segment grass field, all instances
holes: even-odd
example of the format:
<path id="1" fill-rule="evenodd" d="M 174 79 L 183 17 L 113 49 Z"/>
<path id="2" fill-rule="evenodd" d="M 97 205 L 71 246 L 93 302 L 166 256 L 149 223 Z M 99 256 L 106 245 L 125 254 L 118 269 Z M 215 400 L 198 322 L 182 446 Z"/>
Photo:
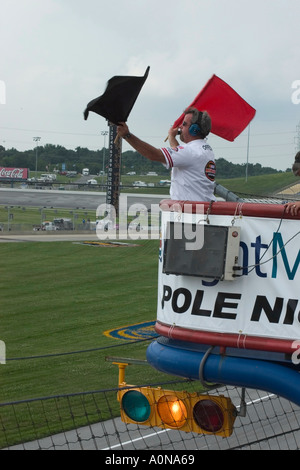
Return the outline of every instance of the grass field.
<path id="1" fill-rule="evenodd" d="M 104 334 L 108 330 L 156 320 L 158 254 L 159 240 L 134 241 L 134 246 L 98 246 L 69 242 L 56 242 L 0 243 L 1 309 L 0 339 L 6 343 L 6 364 L 0 365 L 0 404 L 25 401 L 17 406 L 17 415 L 14 404 L 0 407 L 0 423 L 6 431 L 0 434 L 0 448 L 34 439 L 85 425 L 89 421 L 99 421 L 99 414 L 95 412 L 94 394 L 86 396 L 84 410 L 80 396 L 72 398 L 72 410 L 79 417 L 75 419 L 63 400 L 36 401 L 29 414 L 26 402 L 31 399 L 118 388 L 118 367 L 105 359 L 110 356 L 145 360 L 147 347 L 151 341 L 131 341 L 126 339 L 115 339 Z M 126 370 L 126 383 L 135 385 L 163 383 L 175 379 L 169 375 L 160 373 L 148 365 L 131 365 Z M 97 405 L 103 419 L 109 419 L 120 414 L 116 391 L 97 394 Z"/>
<path id="2" fill-rule="evenodd" d="M 0 402 L 5 402 L 64 393 L 69 393 L 117 387 L 118 382 L 118 371 L 116 366 L 104 360 L 107 355 L 145 359 L 145 352 L 148 342 L 133 343 L 105 336 L 104 331 L 125 326 L 155 320 L 156 314 L 158 240 L 144 240 L 134 247 L 98 247 L 68 242 L 0 243 L 1 270 L 1 315 L 0 338 L 6 345 L 7 364 L 0 366 L 1 381 Z M 136 367 L 132 366 L 128 383 L 144 383 L 149 373 L 148 367 Z M 103 348 L 96 351 L 51 357 L 47 355 L 94 349 Z M 162 374 L 154 371 L 151 375 L 154 381 L 162 379 Z M 40 358 L 17 360 L 9 360 L 13 358 L 26 358 L 34 356 L 45 356 Z"/>
<path id="3" fill-rule="evenodd" d="M 51 221 L 56 218 L 62 218 L 71 219 L 75 229 L 83 228 L 83 218 L 86 222 L 89 218 L 91 221 L 95 220 L 95 211 L 79 209 L 73 210 L 58 208 L 60 209 L 52 208 L 25 207 L 21 206 L 10 206 L 0 205 L 0 224 L 5 232 L 10 231 L 32 231 L 34 226 L 40 225 L 44 221 L 48 220 Z"/>
<path id="4" fill-rule="evenodd" d="M 231 191 L 243 194 L 257 195 L 264 196 L 268 195 L 272 195 L 286 187 L 290 185 L 295 184 L 299 181 L 292 172 L 284 172 L 282 173 L 278 173 L 267 175 L 263 175 L 248 177 L 247 182 L 244 178 L 222 179 L 218 179 L 217 182 Z"/>

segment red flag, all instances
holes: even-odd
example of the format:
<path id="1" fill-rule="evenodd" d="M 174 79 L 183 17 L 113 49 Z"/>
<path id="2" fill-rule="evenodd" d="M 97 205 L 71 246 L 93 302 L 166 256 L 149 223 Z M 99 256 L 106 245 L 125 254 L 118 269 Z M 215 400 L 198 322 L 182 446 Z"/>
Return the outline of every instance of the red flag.
<path id="1" fill-rule="evenodd" d="M 227 140 L 232 141 L 241 133 L 255 116 L 256 110 L 252 107 L 234 90 L 225 82 L 214 74 L 193 101 L 190 106 L 196 108 L 200 111 L 207 111 L 211 118 L 212 124 L 211 132 Z M 178 127 L 182 124 L 184 117 L 184 113 L 173 123 L 173 128 Z"/>

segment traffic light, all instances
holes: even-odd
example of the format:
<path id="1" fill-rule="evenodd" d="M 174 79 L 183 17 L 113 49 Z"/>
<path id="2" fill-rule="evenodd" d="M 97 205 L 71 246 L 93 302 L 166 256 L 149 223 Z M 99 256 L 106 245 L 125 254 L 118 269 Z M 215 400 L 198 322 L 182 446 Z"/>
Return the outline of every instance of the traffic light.
<path id="1" fill-rule="evenodd" d="M 140 424 L 150 426 L 155 426 L 165 428 L 176 429 L 187 432 L 193 432 L 207 434 L 211 434 L 228 437 L 232 434 L 234 422 L 237 414 L 236 409 L 229 398 L 224 396 L 201 395 L 197 393 L 189 393 L 185 391 L 176 391 L 164 390 L 160 388 L 144 387 L 133 387 L 119 390 L 118 394 L 118 398 L 121 408 L 121 418 L 123 422 Z"/>

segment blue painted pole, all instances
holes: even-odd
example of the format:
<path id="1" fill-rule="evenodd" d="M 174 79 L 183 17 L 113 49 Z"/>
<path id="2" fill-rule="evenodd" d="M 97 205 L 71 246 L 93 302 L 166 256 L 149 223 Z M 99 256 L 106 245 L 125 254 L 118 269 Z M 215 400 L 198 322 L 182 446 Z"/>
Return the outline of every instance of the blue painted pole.
<path id="1" fill-rule="evenodd" d="M 258 389 L 279 395 L 300 406 L 300 373 L 294 370 L 279 364 L 261 360 L 250 359 L 231 357 L 222 355 L 210 354 L 206 359 L 203 371 L 203 379 L 209 383 L 217 383 L 227 385 L 231 385 L 248 388 Z M 205 354 L 198 351 L 191 351 L 168 346 L 155 341 L 149 345 L 147 352 L 147 361 L 156 369 L 169 374 L 196 380 L 199 380 L 199 371 L 201 362 Z"/>

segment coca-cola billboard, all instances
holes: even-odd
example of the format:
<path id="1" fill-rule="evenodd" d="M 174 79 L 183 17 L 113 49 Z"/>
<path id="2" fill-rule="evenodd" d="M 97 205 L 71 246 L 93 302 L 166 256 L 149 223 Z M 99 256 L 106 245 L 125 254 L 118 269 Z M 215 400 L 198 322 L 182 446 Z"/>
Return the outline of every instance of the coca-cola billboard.
<path id="1" fill-rule="evenodd" d="M 23 180 L 27 180 L 29 175 L 29 169 L 27 168 L 16 168 L 0 167 L 0 179 L 6 179 Z"/>

